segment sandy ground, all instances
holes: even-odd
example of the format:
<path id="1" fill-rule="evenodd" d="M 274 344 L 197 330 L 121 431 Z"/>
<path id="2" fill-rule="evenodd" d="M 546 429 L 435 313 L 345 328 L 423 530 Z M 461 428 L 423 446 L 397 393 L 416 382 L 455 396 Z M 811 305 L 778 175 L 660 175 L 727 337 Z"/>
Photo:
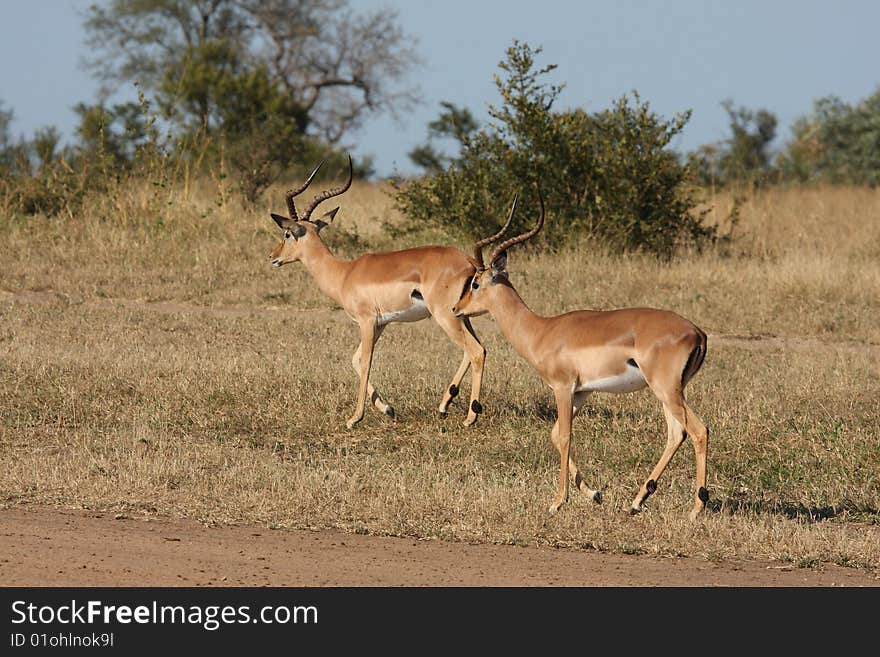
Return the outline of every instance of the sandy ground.
<path id="1" fill-rule="evenodd" d="M 712 562 L 690 558 L 658 558 L 539 548 L 469 544 L 350 534 L 336 531 L 278 531 L 259 526 L 206 527 L 192 520 L 164 518 L 129 518 L 108 513 L 28 506 L 0 509 L 0 585 L 5 586 L 397 586 L 438 586 L 739 587 L 880 587 L 880 576 L 858 570 L 829 565 L 813 569 L 800 569 L 776 563 L 726 561 Z"/>

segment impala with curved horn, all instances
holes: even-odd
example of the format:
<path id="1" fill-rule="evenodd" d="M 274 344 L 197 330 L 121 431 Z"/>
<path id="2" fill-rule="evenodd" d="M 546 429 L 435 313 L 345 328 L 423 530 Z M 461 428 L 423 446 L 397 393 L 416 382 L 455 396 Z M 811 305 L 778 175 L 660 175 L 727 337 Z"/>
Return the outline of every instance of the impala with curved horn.
<path id="1" fill-rule="evenodd" d="M 374 346 L 387 325 L 394 322 L 413 322 L 432 317 L 452 341 L 464 350 L 464 356 L 441 400 L 439 412 L 445 416 L 469 367 L 473 366 L 471 392 L 465 426 L 473 425 L 482 411 L 479 398 L 486 356 L 486 351 L 476 336 L 468 318 L 453 316 L 451 308 L 480 265 L 481 249 L 499 238 L 510 224 L 513 212 L 500 232 L 475 244 L 476 261 L 455 248 L 434 245 L 389 252 L 368 253 L 350 261 L 339 260 L 329 250 L 320 237 L 321 231 L 332 222 L 339 208 L 334 208 L 315 221 L 310 216 L 320 203 L 345 192 L 352 183 L 352 164 L 349 156 L 349 175 L 347 184 L 318 194 L 301 215 L 297 214 L 294 198 L 305 191 L 323 163 L 319 164 L 304 183 L 286 194 L 290 217 L 271 214 L 274 221 L 285 231 L 283 239 L 270 254 L 271 264 L 277 267 L 297 261 L 301 261 L 322 291 L 341 305 L 345 311 L 359 326 L 360 342 L 352 358 L 352 364 L 360 379 L 355 412 L 346 424 L 350 428 L 363 419 L 367 396 L 376 409 L 392 418 L 395 412 L 369 381 Z"/>
<path id="2" fill-rule="evenodd" d="M 592 392 L 627 393 L 649 387 L 662 404 L 667 425 L 667 442 L 661 458 L 629 507 L 632 514 L 640 511 L 646 498 L 656 490 L 657 481 L 680 445 L 690 436 L 693 442 L 696 458 L 695 502 L 689 516 L 693 521 L 707 503 L 706 472 L 708 429 L 685 401 L 684 388 L 699 370 L 706 355 L 707 335 L 687 319 L 669 311 L 650 308 L 630 308 L 605 311 L 579 310 L 552 317 L 539 316 L 530 310 L 510 282 L 506 268 L 506 250 L 536 235 L 544 223 L 544 203 L 538 191 L 541 213 L 535 228 L 499 244 L 488 259 L 488 265 L 482 265 L 452 310 L 460 318 L 489 312 L 516 351 L 534 367 L 543 380 L 554 392 L 558 413 L 550 438 L 560 455 L 561 464 L 557 496 L 549 510 L 554 514 L 568 498 L 568 477 L 572 477 L 577 487 L 597 502 L 601 502 L 601 493 L 588 487 L 571 456 L 570 443 L 572 421 Z"/>

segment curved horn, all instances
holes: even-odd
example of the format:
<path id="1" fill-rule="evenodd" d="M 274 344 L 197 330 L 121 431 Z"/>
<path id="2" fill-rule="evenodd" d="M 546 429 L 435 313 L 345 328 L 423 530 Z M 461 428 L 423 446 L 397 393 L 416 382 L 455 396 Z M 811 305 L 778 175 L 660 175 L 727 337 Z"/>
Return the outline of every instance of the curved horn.
<path id="1" fill-rule="evenodd" d="M 325 191 L 315 197 L 303 213 L 302 220 L 306 221 L 310 220 L 311 214 L 320 203 L 328 199 L 341 194 L 348 190 L 352 183 L 353 179 L 353 166 L 351 157 L 349 154 L 349 177 L 347 183 L 343 186 Z"/>
<path id="2" fill-rule="evenodd" d="M 516 245 L 529 239 L 538 233 L 544 224 L 545 212 L 543 197 L 539 188 L 537 191 L 541 210 L 537 225 L 531 230 L 521 235 L 509 239 L 497 246 L 490 256 L 489 261 L 490 265 L 497 259 L 499 255 L 512 246 Z"/>
<path id="3" fill-rule="evenodd" d="M 482 239 L 474 244 L 474 256 L 480 268 L 485 268 L 482 253 L 483 248 L 500 238 L 510 225 L 516 209 L 518 198 L 518 194 L 515 193 L 508 217 L 504 225 L 499 232 L 489 237 Z"/>
<path id="4" fill-rule="evenodd" d="M 310 184 L 320 168 L 324 164 L 325 160 L 322 160 L 316 167 L 305 182 L 299 187 L 286 192 L 286 200 L 291 220 L 295 221 L 299 220 L 295 206 L 294 197 L 305 191 Z"/>

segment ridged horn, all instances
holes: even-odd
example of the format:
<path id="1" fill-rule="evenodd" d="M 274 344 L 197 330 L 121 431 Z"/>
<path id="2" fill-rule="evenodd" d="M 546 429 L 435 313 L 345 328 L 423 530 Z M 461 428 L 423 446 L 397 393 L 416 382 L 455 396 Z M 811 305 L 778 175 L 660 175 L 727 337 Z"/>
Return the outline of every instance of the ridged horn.
<path id="1" fill-rule="evenodd" d="M 348 156 L 349 164 L 349 178 L 345 185 L 325 191 L 315 197 L 304 212 L 301 220 L 305 221 L 309 221 L 312 213 L 318 205 L 324 201 L 341 194 L 349 189 L 353 180 L 353 165 L 351 155 Z"/>
<path id="2" fill-rule="evenodd" d="M 539 188 L 537 190 L 540 206 L 540 216 L 535 227 L 529 231 L 518 236 L 509 239 L 498 245 L 492 253 L 488 261 L 490 266 L 498 257 L 502 253 L 509 248 L 515 245 L 523 242 L 531 238 L 538 233 L 544 224 L 545 210 L 543 197 Z"/>
<path id="3" fill-rule="evenodd" d="M 300 194 L 306 190 L 321 167 L 326 160 L 322 160 L 316 167 L 305 182 L 300 187 L 286 191 L 286 200 L 291 221 L 300 221 L 295 206 L 294 197 Z"/>
<path id="4" fill-rule="evenodd" d="M 515 194 L 513 200 L 506 222 L 499 232 L 489 237 L 482 239 L 474 244 L 474 257 L 481 269 L 486 267 L 483 259 L 482 250 L 484 247 L 494 242 L 501 237 L 510 225 L 515 212 L 518 200 L 518 194 Z"/>

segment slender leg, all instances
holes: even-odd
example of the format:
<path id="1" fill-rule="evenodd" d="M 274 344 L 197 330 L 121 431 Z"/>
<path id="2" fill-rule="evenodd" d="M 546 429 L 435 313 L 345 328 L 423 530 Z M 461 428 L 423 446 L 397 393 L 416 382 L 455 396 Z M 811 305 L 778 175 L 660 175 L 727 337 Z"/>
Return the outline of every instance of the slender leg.
<path id="1" fill-rule="evenodd" d="M 556 499 L 548 509 L 551 514 L 556 513 L 562 504 L 568 500 L 568 474 L 570 455 L 570 442 L 573 413 L 573 397 L 571 388 L 567 383 L 556 386 L 555 394 L 558 413 L 557 430 L 557 440 L 555 444 L 560 454 L 560 464 L 559 487 Z"/>
<path id="2" fill-rule="evenodd" d="M 687 436 L 691 437 L 695 450 L 696 466 L 695 503 L 688 517 L 693 521 L 704 508 L 709 498 L 706 487 L 707 467 L 708 429 L 702 421 L 687 404 L 680 388 L 658 389 L 651 385 L 652 389 L 663 404 L 669 428 L 670 418 L 674 421 L 667 442 L 667 447 L 648 481 L 641 487 L 631 507 L 631 512 L 637 512 L 645 498 L 656 489 L 656 480 L 665 468 L 674 453 Z M 675 436 L 671 435 L 674 428 Z"/>
<path id="3" fill-rule="evenodd" d="M 696 470 L 695 501 L 689 517 L 693 522 L 704 509 L 709 498 L 708 491 L 706 487 L 707 479 L 707 459 L 709 432 L 708 428 L 696 414 L 685 404 L 685 427 L 692 440 L 695 452 Z"/>
<path id="4" fill-rule="evenodd" d="M 361 343 L 359 348 L 361 352 L 359 362 L 359 375 L 360 379 L 355 414 L 347 421 L 346 426 L 351 429 L 364 418 L 365 402 L 367 393 L 369 373 L 371 365 L 373 350 L 377 328 L 374 318 L 370 319 L 360 324 Z"/>
<path id="5" fill-rule="evenodd" d="M 479 401 L 479 397 L 486 355 L 486 351 L 475 335 L 468 318 L 458 319 L 451 312 L 438 309 L 434 314 L 434 318 L 451 340 L 463 348 L 465 352 L 465 356 L 442 400 L 439 409 L 440 413 L 446 413 L 449 405 L 454 397 L 458 394 L 458 388 L 469 364 L 473 366 L 471 394 L 468 409 L 468 415 L 463 422 L 463 426 L 469 426 L 475 423 L 482 410 L 482 406 Z"/>
<path id="6" fill-rule="evenodd" d="M 374 387 L 372 383 L 368 383 L 367 394 L 373 406 L 380 412 L 393 418 L 395 415 L 394 409 L 384 400 L 378 390 Z M 362 349 L 360 342 L 352 357 L 352 365 L 356 373 L 360 374 L 360 361 Z M 375 345 L 382 333 L 386 325 L 377 326 L 373 340 L 373 344 Z"/>
<path id="7" fill-rule="evenodd" d="M 450 385 L 445 392 L 438 409 L 439 413 L 445 416 L 452 401 L 458 396 L 459 392 L 460 383 L 471 364 L 470 356 L 465 352 L 459 368 L 453 377 Z"/>
<path id="8" fill-rule="evenodd" d="M 694 446 L 696 466 L 695 498 L 694 505 L 689 515 L 690 520 L 695 520 L 704 509 L 709 498 L 708 492 L 706 488 L 707 470 L 708 428 L 686 403 L 682 395 L 670 407 L 670 411 L 678 422 L 683 425 L 685 432 L 690 436 Z"/>
<path id="9" fill-rule="evenodd" d="M 682 426 L 675 418 L 664 403 L 663 409 L 667 425 L 667 442 L 664 450 L 658 462 L 645 482 L 640 488 L 631 506 L 630 512 L 634 514 L 640 511 L 646 498 L 656 490 L 657 482 L 675 453 L 685 439 L 687 435 Z"/>
<path id="10" fill-rule="evenodd" d="M 582 492 L 586 494 L 596 503 L 601 503 L 602 499 L 601 491 L 591 489 L 587 484 L 572 457 L 569 454 L 569 473 L 577 488 Z M 589 394 L 588 392 L 578 392 L 573 395 L 573 405 L 572 418 L 576 418 Z M 559 428 L 559 421 L 557 420 L 551 432 L 551 441 L 558 451 L 560 449 L 558 436 Z"/>
<path id="11" fill-rule="evenodd" d="M 678 447 L 689 435 L 694 445 L 696 465 L 695 500 L 689 518 L 693 521 L 704 509 L 709 496 L 706 486 L 708 439 L 708 428 L 688 405 L 684 395 L 684 387 L 699 369 L 705 349 L 705 335 L 691 344 L 687 359 L 682 358 L 680 351 L 664 357 L 662 353 L 651 360 L 641 362 L 640 366 L 651 389 L 663 405 L 669 431 L 666 449 L 648 481 L 640 488 L 631 508 L 637 511 L 647 495 L 654 491 L 657 479 Z M 694 356 L 698 357 L 694 370 L 691 360 Z"/>

